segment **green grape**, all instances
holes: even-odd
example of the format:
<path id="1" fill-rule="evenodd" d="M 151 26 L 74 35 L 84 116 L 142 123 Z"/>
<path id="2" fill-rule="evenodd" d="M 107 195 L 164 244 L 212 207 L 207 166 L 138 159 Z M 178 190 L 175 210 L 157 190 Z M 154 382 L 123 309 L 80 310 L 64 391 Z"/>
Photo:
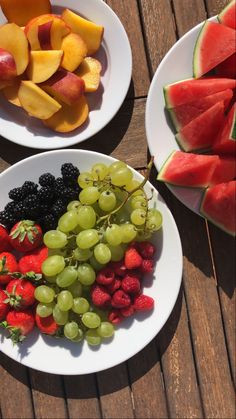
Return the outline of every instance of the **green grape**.
<path id="1" fill-rule="evenodd" d="M 85 249 L 75 248 L 73 252 L 73 257 L 77 260 L 82 262 L 87 260 L 91 257 L 93 253 L 91 249 Z"/>
<path id="2" fill-rule="evenodd" d="M 96 313 L 92 312 L 87 312 L 83 314 L 81 319 L 83 324 L 90 329 L 92 329 L 96 328 L 100 326 L 101 320 L 99 316 Z"/>
<path id="3" fill-rule="evenodd" d="M 64 329 L 63 329 L 65 337 L 69 339 L 75 339 L 78 334 L 79 329 L 78 324 L 74 321 L 69 321 L 71 322 L 67 322 L 64 326 Z"/>
<path id="4" fill-rule="evenodd" d="M 145 241 L 151 238 L 152 234 L 152 232 L 151 231 L 143 230 L 139 230 L 137 231 L 137 235 L 135 239 L 135 240 L 141 242 L 141 241 Z"/>
<path id="5" fill-rule="evenodd" d="M 48 248 L 48 256 L 52 256 L 57 255 L 65 257 L 67 252 L 66 253 L 66 248 L 60 249 L 52 249 Z"/>
<path id="6" fill-rule="evenodd" d="M 124 247 L 121 245 L 113 246 L 109 245 L 109 247 L 111 254 L 111 261 L 119 261 L 123 258 L 125 251 Z"/>
<path id="7" fill-rule="evenodd" d="M 94 246 L 99 240 L 99 236 L 97 230 L 93 229 L 88 229 L 79 233 L 76 238 L 76 243 L 79 248 L 84 249 L 88 249 Z"/>
<path id="8" fill-rule="evenodd" d="M 74 200 L 70 202 L 69 203 L 67 206 L 67 211 L 74 210 L 78 210 L 78 209 L 81 205 L 80 201 L 76 200 Z"/>
<path id="9" fill-rule="evenodd" d="M 102 180 L 107 176 L 108 172 L 108 168 L 105 164 L 101 163 L 97 163 L 92 166 L 92 170 L 91 171 L 94 178 L 94 179 L 98 180 Z"/>
<path id="10" fill-rule="evenodd" d="M 88 229 L 93 228 L 96 222 L 96 214 L 94 210 L 91 206 L 81 206 L 78 210 L 78 214 L 79 220 L 78 222 L 79 226 L 83 228 L 84 229 Z"/>
<path id="11" fill-rule="evenodd" d="M 117 170 L 112 172 L 111 175 L 111 183 L 116 186 L 123 186 L 127 184 L 129 184 L 132 179 L 133 175 L 131 170 L 127 167 L 122 167 Z"/>
<path id="12" fill-rule="evenodd" d="M 67 243 L 67 236 L 63 232 L 56 230 L 50 230 L 45 233 L 43 239 L 44 243 L 48 248 L 55 249 L 59 249 L 65 247 Z"/>
<path id="13" fill-rule="evenodd" d="M 83 338 L 84 334 L 82 329 L 80 328 L 78 328 L 78 332 L 76 336 L 74 337 L 76 338 L 70 339 L 74 342 L 80 342 Z"/>
<path id="14" fill-rule="evenodd" d="M 68 311 L 63 311 L 59 308 L 58 304 L 56 304 L 53 309 L 53 317 L 55 321 L 58 325 L 63 325 L 67 323 L 68 319 Z"/>
<path id="15" fill-rule="evenodd" d="M 104 211 L 106 212 L 110 212 L 111 211 L 115 208 L 117 200 L 116 201 L 116 196 L 114 193 L 114 192 L 107 190 L 108 191 L 103 191 L 100 195 L 98 202 L 99 207 Z"/>
<path id="16" fill-rule="evenodd" d="M 96 330 L 87 330 L 85 334 L 85 338 L 89 345 L 94 346 L 101 344 L 101 337 L 97 334 Z"/>
<path id="17" fill-rule="evenodd" d="M 85 285 L 89 285 L 93 284 L 96 278 L 96 274 L 94 270 L 90 264 L 86 263 L 83 263 L 79 265 L 77 270 L 78 274 L 78 278 L 81 284 Z"/>
<path id="18" fill-rule="evenodd" d="M 52 255 L 54 256 L 49 256 L 42 264 L 42 268 L 41 266 L 42 272 L 43 274 L 50 277 L 54 276 L 58 274 L 64 269 L 65 265 L 65 261 L 63 256 L 57 255 Z"/>
<path id="19" fill-rule="evenodd" d="M 77 270 L 75 267 L 71 266 L 67 266 L 57 277 L 56 282 L 59 287 L 64 288 L 68 287 L 69 286 L 74 283 L 78 276 Z"/>
<path id="20" fill-rule="evenodd" d="M 114 332 L 114 328 L 112 323 L 105 321 L 103 322 L 101 322 L 100 326 L 96 329 L 97 333 L 100 337 L 107 338 L 109 338 L 113 336 Z"/>
<path id="21" fill-rule="evenodd" d="M 96 259 L 94 256 L 93 254 L 89 260 L 89 262 L 95 271 L 99 271 L 100 270 L 105 266 L 104 264 L 100 264 Z"/>
<path id="22" fill-rule="evenodd" d="M 144 210 L 139 208 L 132 210 L 130 217 L 132 223 L 138 226 L 142 225 L 144 224 L 146 220 L 147 212 Z"/>
<path id="23" fill-rule="evenodd" d="M 124 243 L 128 243 L 135 239 L 137 232 L 134 225 L 130 224 L 131 223 L 121 224 L 122 234 L 122 242 Z"/>
<path id="24" fill-rule="evenodd" d="M 82 296 L 82 285 L 77 279 L 74 283 L 67 288 L 71 293 L 74 298 Z"/>
<path id="25" fill-rule="evenodd" d="M 41 285 L 36 288 L 34 293 L 35 299 L 39 301 L 41 303 L 49 303 L 53 302 L 55 295 L 55 291 L 51 288 L 49 286 L 43 285 Z"/>
<path id="26" fill-rule="evenodd" d="M 152 231 L 156 231 L 160 229 L 162 225 L 162 215 L 159 210 L 154 209 L 152 209 L 148 211 L 147 217 L 147 221 L 146 225 L 147 229 L 151 230 Z"/>
<path id="27" fill-rule="evenodd" d="M 65 233 L 72 231 L 78 225 L 79 219 L 77 210 L 70 210 L 65 213 L 60 217 L 58 223 L 59 230 Z"/>
<path id="28" fill-rule="evenodd" d="M 51 315 L 53 311 L 54 305 L 53 303 L 46 304 L 44 303 L 39 303 L 36 308 L 36 313 L 41 317 L 47 317 Z"/>
<path id="29" fill-rule="evenodd" d="M 57 302 L 58 308 L 62 311 L 67 311 L 71 309 L 73 305 L 73 297 L 70 291 L 66 290 L 64 290 L 60 292 L 57 297 Z"/>
<path id="30" fill-rule="evenodd" d="M 100 195 L 100 192 L 99 192 L 97 187 L 93 186 L 90 186 L 83 189 L 82 190 L 79 195 L 80 202 L 83 204 L 87 205 L 91 205 L 95 203 L 98 199 Z"/>
<path id="31" fill-rule="evenodd" d="M 78 180 L 78 182 L 79 186 L 83 189 L 89 186 L 93 186 L 93 182 L 94 180 L 92 174 L 88 172 L 83 172 L 79 175 Z"/>
<path id="32" fill-rule="evenodd" d="M 108 226 L 105 232 L 105 238 L 108 244 L 114 246 L 115 246 L 119 245 L 122 241 L 122 234 L 120 226 L 116 224 L 110 224 L 112 225 Z"/>
<path id="33" fill-rule="evenodd" d="M 113 163 L 108 167 L 109 173 L 112 173 L 116 171 L 121 168 L 124 168 L 125 167 L 126 169 L 127 165 L 122 161 L 116 161 Z"/>
<path id="34" fill-rule="evenodd" d="M 72 308 L 73 312 L 77 313 L 78 314 L 82 314 L 87 313 L 90 307 L 88 300 L 82 297 L 76 297 L 78 298 L 74 298 L 73 306 Z"/>
<path id="35" fill-rule="evenodd" d="M 114 222 L 119 225 L 119 224 L 123 224 L 129 221 L 130 217 L 128 212 L 123 208 L 117 212 L 114 216 Z"/>
<path id="36" fill-rule="evenodd" d="M 131 208 L 134 209 L 146 209 L 147 207 L 147 201 L 144 196 L 140 195 L 136 196 L 132 196 L 130 202 Z"/>
<path id="37" fill-rule="evenodd" d="M 51 284 L 56 284 L 56 280 L 57 276 L 53 276 L 49 277 L 51 276 L 45 276 L 44 274 L 44 278 L 46 281 L 47 282 Z"/>
<path id="38" fill-rule="evenodd" d="M 106 264 L 110 261 L 111 257 L 111 252 L 109 248 L 106 244 L 102 243 L 100 243 L 96 245 L 94 249 L 94 255 L 97 261 L 102 264 Z"/>
<path id="39" fill-rule="evenodd" d="M 137 181 L 136 179 L 132 179 L 127 185 L 126 183 L 125 189 L 126 191 L 131 192 L 135 189 L 140 186 L 141 182 Z M 138 196 L 143 194 L 143 193 L 142 189 L 139 189 L 133 193 L 132 196 L 134 196 L 138 195 Z"/>

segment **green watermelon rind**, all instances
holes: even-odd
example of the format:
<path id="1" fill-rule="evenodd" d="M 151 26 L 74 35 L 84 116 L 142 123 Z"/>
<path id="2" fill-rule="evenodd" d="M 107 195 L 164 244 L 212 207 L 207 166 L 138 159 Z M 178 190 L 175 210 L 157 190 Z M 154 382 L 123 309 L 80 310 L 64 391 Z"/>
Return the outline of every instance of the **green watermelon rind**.
<path id="1" fill-rule="evenodd" d="M 234 117 L 234 125 L 233 123 L 231 131 L 230 133 L 229 140 L 236 141 L 236 108 L 235 106 Z"/>
<path id="2" fill-rule="evenodd" d="M 221 22 L 222 24 L 222 20 L 224 19 L 222 19 L 229 10 L 235 2 L 235 0 L 233 0 L 227 5 L 226 5 L 224 9 L 218 14 L 217 18 L 220 24 Z"/>
<path id="3" fill-rule="evenodd" d="M 163 87 L 163 92 L 165 101 L 165 105 L 168 110 L 171 109 L 175 107 L 175 105 L 171 103 L 168 92 L 173 85 L 178 84 L 182 82 L 187 82 L 185 81 L 193 80 L 192 76 L 191 78 L 184 79 L 180 80 L 177 81 L 167 85 Z"/>
<path id="4" fill-rule="evenodd" d="M 179 133 L 178 132 L 175 136 L 175 138 L 178 144 L 182 151 L 196 153 L 204 153 L 210 150 L 211 148 L 210 144 L 208 147 L 202 148 L 190 148 L 188 147 L 189 145 L 185 140 L 183 136 Z M 184 145 L 186 144 L 187 146 Z"/>
<path id="5" fill-rule="evenodd" d="M 167 109 L 169 113 L 170 117 L 174 127 L 176 129 L 177 133 L 181 127 L 181 124 L 179 123 L 175 113 L 174 108 L 170 109 Z"/>
<path id="6" fill-rule="evenodd" d="M 193 74 L 194 78 L 198 78 L 200 77 L 202 73 L 200 72 L 201 70 L 199 64 L 199 57 L 201 40 L 205 34 L 206 26 L 207 28 L 208 21 L 206 20 L 201 29 L 199 33 L 194 47 L 193 56 Z"/>

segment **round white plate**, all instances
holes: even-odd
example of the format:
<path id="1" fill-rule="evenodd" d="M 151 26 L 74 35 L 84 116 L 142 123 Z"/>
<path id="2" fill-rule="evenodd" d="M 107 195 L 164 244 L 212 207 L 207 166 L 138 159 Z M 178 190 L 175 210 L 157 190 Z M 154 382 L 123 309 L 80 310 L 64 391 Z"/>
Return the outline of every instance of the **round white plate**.
<path id="1" fill-rule="evenodd" d="M 104 26 L 104 37 L 99 51 L 93 56 L 101 62 L 103 68 L 101 78 L 101 84 L 97 92 L 86 94 L 89 104 L 90 109 L 89 118 L 81 127 L 76 130 L 66 134 L 62 134 L 54 132 L 43 125 L 41 121 L 35 118 L 27 116 L 26 112 L 7 102 L 5 98 L 0 95 L 0 135 L 18 144 L 32 148 L 49 149 L 64 148 L 81 142 L 89 138 L 94 135 L 104 127 L 112 119 L 119 109 L 126 95 L 130 84 L 132 69 L 132 56 L 129 41 L 126 33 L 122 24 L 116 15 L 108 5 L 103 0 L 69 0 L 63 1 L 55 0 L 51 0 L 52 10 L 55 13 L 60 14 L 64 8 L 68 8 L 88 19 L 96 23 Z M 0 24 L 4 23 L 6 20 L 0 10 Z"/>
<path id="2" fill-rule="evenodd" d="M 192 66 L 193 51 L 198 34 L 204 22 L 198 25 L 188 32 L 177 42 L 173 46 L 166 55 L 158 67 L 152 80 L 148 94 L 145 118 L 146 132 L 148 144 L 150 152 L 155 158 L 154 163 L 158 171 L 171 153 L 172 151 L 180 149 L 175 139 L 175 131 L 172 124 L 167 110 L 165 110 L 165 104 L 163 90 L 164 86 L 173 82 L 193 77 Z M 178 187 L 166 184 L 175 196 L 190 209 L 199 214 L 199 210 L 202 194 L 200 189 Z"/>
<path id="3" fill-rule="evenodd" d="M 21 346 L 13 346 L 10 340 L 0 334 L 0 348 L 6 355 L 27 366 L 41 371 L 58 374 L 68 374 L 72 375 L 92 373 L 112 367 L 128 359 L 145 347 L 161 329 L 172 311 L 178 295 L 182 276 L 182 252 L 180 239 L 175 222 L 168 208 L 158 192 L 154 190 L 152 202 L 163 214 L 163 228 L 152 237 L 157 249 L 157 257 L 154 277 L 147 276 L 144 281 L 145 285 L 144 292 L 155 299 L 155 308 L 151 313 L 137 315 L 132 319 L 128 319 L 119 327 L 111 341 L 104 343 L 98 348 L 94 349 L 88 346 L 86 342 L 82 344 L 72 343 L 65 339 L 61 340 L 38 334 L 36 330 L 28 336 Z M 58 150 L 39 154 L 26 159 L 14 165 L 5 171 L 0 177 L 0 210 L 8 201 L 8 191 L 13 187 L 20 186 L 27 179 L 37 182 L 40 175 L 44 172 L 49 171 L 56 175 L 60 175 L 60 166 L 66 162 L 71 162 L 79 167 L 80 171 L 88 170 L 95 162 L 103 162 L 109 166 L 115 159 L 98 153 L 81 150 Z M 148 182 L 146 189 L 150 195 L 153 186 Z M 136 179 L 142 180 L 141 175 L 134 171 Z"/>

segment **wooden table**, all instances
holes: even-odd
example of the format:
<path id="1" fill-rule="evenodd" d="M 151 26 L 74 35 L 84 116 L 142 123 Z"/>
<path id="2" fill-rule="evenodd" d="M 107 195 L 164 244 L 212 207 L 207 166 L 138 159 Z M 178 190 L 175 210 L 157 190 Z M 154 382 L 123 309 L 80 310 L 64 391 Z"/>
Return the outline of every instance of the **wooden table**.
<path id="1" fill-rule="evenodd" d="M 233 239 L 186 208 L 163 186 L 155 181 L 156 173 L 153 168 L 151 180 L 166 201 L 175 218 L 182 242 L 184 263 L 183 280 L 178 299 L 170 318 L 155 339 L 143 350 L 125 363 L 104 372 L 83 376 L 59 376 L 42 373 L 22 366 L 0 353 L 0 418 L 8 418 L 170 418 L 235 418 L 234 386 L 235 378 L 235 250 Z M 202 20 L 219 12 L 228 0 L 106 0 L 124 24 L 131 43 L 133 55 L 133 77 L 128 94 L 120 110 L 108 126 L 95 136 L 76 147 L 104 152 L 125 161 L 140 171 L 145 167 L 148 157 L 144 120 L 146 99 L 151 79 L 162 58 L 179 37 Z M 0 172 L 19 160 L 41 151 L 15 145 L 1 138 L 0 149 Z"/>

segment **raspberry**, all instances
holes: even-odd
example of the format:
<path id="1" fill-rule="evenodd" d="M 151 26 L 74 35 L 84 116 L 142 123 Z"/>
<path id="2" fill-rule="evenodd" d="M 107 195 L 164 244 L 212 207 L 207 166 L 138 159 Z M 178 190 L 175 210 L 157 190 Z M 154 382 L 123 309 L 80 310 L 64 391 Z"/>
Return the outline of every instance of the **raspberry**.
<path id="1" fill-rule="evenodd" d="M 139 268 L 142 264 L 142 258 L 135 248 L 134 247 L 130 247 L 130 248 L 126 250 L 124 260 L 125 265 L 127 269 L 132 269 Z"/>
<path id="2" fill-rule="evenodd" d="M 108 319 L 111 323 L 116 324 L 120 324 L 123 319 L 123 318 L 119 310 L 115 310 L 115 309 L 111 311 L 110 312 L 108 315 Z"/>
<path id="3" fill-rule="evenodd" d="M 146 241 L 142 242 L 137 243 L 137 248 L 139 252 L 144 259 L 152 259 L 156 250 L 155 246 L 150 242 Z"/>
<path id="4" fill-rule="evenodd" d="M 103 286 L 99 285 L 94 285 L 92 288 L 91 292 L 91 296 L 93 304 L 97 306 L 102 307 L 109 305 L 110 301 L 111 301 L 111 297 Z"/>
<path id="5" fill-rule="evenodd" d="M 130 306 L 123 308 L 120 309 L 120 313 L 121 313 L 123 317 L 129 317 L 133 315 L 135 311 L 133 305 L 130 305 Z"/>
<path id="6" fill-rule="evenodd" d="M 125 265 L 124 264 L 123 260 L 121 261 L 115 262 L 111 262 L 109 265 L 109 267 L 113 270 L 116 275 L 123 277 L 127 273 L 127 269 Z"/>
<path id="7" fill-rule="evenodd" d="M 106 267 L 99 271 L 96 278 L 96 282 L 103 285 L 107 285 L 111 284 L 114 280 L 115 276 L 114 271 L 113 271 L 108 267 Z"/>
<path id="8" fill-rule="evenodd" d="M 113 307 L 118 308 L 123 308 L 129 306 L 131 302 L 131 300 L 128 294 L 127 294 L 122 290 L 118 290 L 113 294 L 112 298 L 111 303 Z"/>
<path id="9" fill-rule="evenodd" d="M 114 278 L 113 282 L 111 284 L 107 285 L 106 284 L 106 288 L 110 295 L 111 294 L 112 294 L 120 288 L 121 284 L 121 280 L 117 278 Z"/>
<path id="10" fill-rule="evenodd" d="M 153 309 L 154 305 L 154 301 L 152 297 L 142 294 L 134 298 L 134 309 L 137 311 L 148 311 Z"/>
<path id="11" fill-rule="evenodd" d="M 141 270 L 143 273 L 149 273 L 153 272 L 154 268 L 154 265 L 153 260 L 149 259 L 143 259 L 142 263 Z"/>
<path id="12" fill-rule="evenodd" d="M 134 295 L 140 293 L 140 283 L 139 278 L 134 275 L 130 274 L 128 274 L 122 279 L 121 283 L 121 287 L 126 293 Z"/>

